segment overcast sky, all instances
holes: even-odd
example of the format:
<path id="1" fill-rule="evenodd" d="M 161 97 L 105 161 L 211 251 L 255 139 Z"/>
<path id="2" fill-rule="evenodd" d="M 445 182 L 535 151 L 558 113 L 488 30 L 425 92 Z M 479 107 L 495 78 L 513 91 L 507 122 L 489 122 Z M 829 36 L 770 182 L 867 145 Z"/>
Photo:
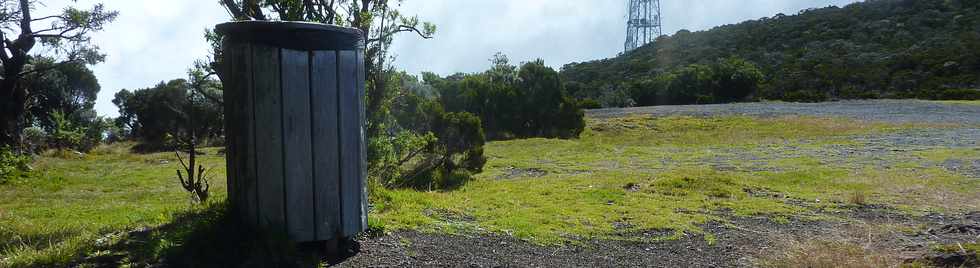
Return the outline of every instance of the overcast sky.
<path id="1" fill-rule="evenodd" d="M 424 40 L 408 34 L 397 37 L 393 52 L 397 55 L 396 66 L 412 73 L 428 71 L 444 74 L 481 71 L 488 67 L 490 57 L 496 52 L 503 52 L 516 63 L 540 58 L 556 69 L 567 63 L 612 57 L 621 52 L 625 38 L 626 0 L 406 0 L 402 8 L 404 14 L 417 14 L 423 19 L 434 23 L 439 27 L 434 39 Z M 207 56 L 208 44 L 202 39 L 204 29 L 228 19 L 228 15 L 219 5 L 217 0 L 178 0 L 158 1 L 136 0 L 77 0 L 80 6 L 89 6 L 96 2 L 104 2 L 109 9 L 120 11 L 120 17 L 103 31 L 94 35 L 93 40 L 108 56 L 106 62 L 93 67 L 102 87 L 96 108 L 101 115 L 116 116 L 118 112 L 111 100 L 117 90 L 149 87 L 161 81 L 186 77 L 186 72 L 195 60 Z M 857 0 L 662 0 L 664 34 L 671 34 L 681 29 L 704 30 L 716 26 L 769 16 L 779 13 L 794 14 L 800 10 L 813 7 L 842 6 Z M 46 9 L 61 10 L 70 0 L 46 1 Z M 49 14 L 48 10 L 39 10 L 37 16 Z"/>

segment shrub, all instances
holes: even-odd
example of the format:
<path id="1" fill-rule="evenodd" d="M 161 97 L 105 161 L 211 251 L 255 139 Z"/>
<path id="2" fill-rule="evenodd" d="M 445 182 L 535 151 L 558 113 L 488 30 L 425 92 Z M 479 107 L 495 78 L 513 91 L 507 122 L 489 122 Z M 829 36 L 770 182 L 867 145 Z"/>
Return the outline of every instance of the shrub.
<path id="1" fill-rule="evenodd" d="M 880 99 L 880 95 L 877 91 L 864 90 L 852 85 L 846 85 L 841 88 L 839 92 L 838 97 L 844 99 Z"/>
<path id="2" fill-rule="evenodd" d="M 77 127 L 61 112 L 53 112 L 51 116 L 51 120 L 53 124 L 53 129 L 48 140 L 51 147 L 55 149 L 76 149 L 83 146 L 81 146 L 85 137 L 86 129 L 81 129 Z"/>
<path id="3" fill-rule="evenodd" d="M 611 85 L 605 85 L 602 89 L 599 101 L 603 107 L 611 107 L 626 108 L 633 107 L 637 105 L 636 101 L 631 97 L 630 93 L 627 89 L 623 87 L 619 87 Z"/>
<path id="4" fill-rule="evenodd" d="M 577 138 L 584 131 L 585 125 L 584 112 L 578 104 L 569 98 L 565 98 L 563 101 L 559 112 L 554 120 L 553 131 L 549 136 L 569 139 L 572 138 Z"/>
<path id="5" fill-rule="evenodd" d="M 32 127 L 24 129 L 22 139 L 22 149 L 28 152 L 33 153 L 39 153 L 47 148 L 47 135 L 42 128 L 35 127 Z"/>
<path id="6" fill-rule="evenodd" d="M 32 159 L 28 156 L 19 154 L 15 152 L 8 147 L 0 148 L 0 184 L 2 184 L 22 176 L 25 176 L 31 169 L 29 164 L 31 163 Z"/>
<path id="7" fill-rule="evenodd" d="M 693 64 L 675 71 L 673 75 L 670 83 L 666 90 L 668 102 L 672 104 L 702 104 L 714 102 L 714 93 L 715 83 L 713 79 L 715 75 L 711 67 L 705 65 Z"/>
<path id="8" fill-rule="evenodd" d="M 716 101 L 725 102 L 732 102 L 744 100 L 750 95 L 758 90 L 760 84 L 764 78 L 762 73 L 755 64 L 740 58 L 732 57 L 719 62 L 713 66 L 713 70 L 714 80 L 717 85 L 714 90 L 714 97 Z"/>
<path id="9" fill-rule="evenodd" d="M 974 89 L 947 89 L 939 92 L 935 97 L 935 99 L 940 100 L 980 100 L 980 90 Z"/>
<path id="10" fill-rule="evenodd" d="M 597 101 L 591 98 L 587 98 L 583 99 L 578 102 L 578 106 L 583 109 L 599 109 L 603 108 L 601 104 Z"/>
<path id="11" fill-rule="evenodd" d="M 792 102 L 819 102 L 826 101 L 828 98 L 826 94 L 818 92 L 810 91 L 804 91 L 790 91 L 783 94 L 782 100 Z"/>

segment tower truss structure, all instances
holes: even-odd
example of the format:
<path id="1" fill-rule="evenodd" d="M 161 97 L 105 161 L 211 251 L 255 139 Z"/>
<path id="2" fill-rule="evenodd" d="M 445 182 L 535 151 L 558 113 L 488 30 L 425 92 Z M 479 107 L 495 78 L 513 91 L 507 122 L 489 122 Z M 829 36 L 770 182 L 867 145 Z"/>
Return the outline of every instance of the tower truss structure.
<path id="1" fill-rule="evenodd" d="M 660 0 L 628 0 L 627 38 L 625 44 L 625 52 L 631 51 L 637 48 L 652 42 L 658 37 L 662 35 L 661 7 Z"/>

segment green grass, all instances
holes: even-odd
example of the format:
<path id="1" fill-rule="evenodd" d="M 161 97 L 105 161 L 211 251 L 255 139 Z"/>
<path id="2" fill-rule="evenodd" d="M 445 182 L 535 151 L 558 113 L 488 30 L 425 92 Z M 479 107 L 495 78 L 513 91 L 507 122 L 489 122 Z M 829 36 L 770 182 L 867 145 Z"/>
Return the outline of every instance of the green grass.
<path id="1" fill-rule="evenodd" d="M 486 171 L 475 181 L 454 192 L 420 192 L 396 190 L 375 194 L 376 211 L 374 215 L 388 229 L 417 229 L 440 232 L 490 232 L 507 234 L 542 244 L 574 242 L 584 239 L 631 239 L 628 233 L 654 229 L 665 229 L 677 232 L 700 233 L 699 225 L 708 221 L 723 221 L 730 216 L 763 216 L 781 219 L 792 217 L 820 217 L 811 212 L 816 208 L 848 208 L 858 194 L 862 203 L 889 205 L 909 213 L 963 209 L 979 209 L 975 203 L 980 183 L 934 166 L 912 165 L 887 169 L 858 165 L 836 167 L 808 155 L 777 157 L 763 161 L 741 160 L 739 153 L 749 151 L 765 157 L 780 152 L 803 151 L 850 143 L 852 135 L 874 135 L 928 126 L 869 123 L 837 118 L 789 117 L 758 119 L 746 117 L 697 118 L 685 117 L 653 118 L 636 116 L 626 118 L 590 121 L 588 130 L 577 140 L 535 139 L 495 142 L 486 146 L 489 159 Z M 965 149 L 953 155 L 943 151 L 927 152 L 938 156 L 978 157 L 980 152 Z M 717 164 L 731 167 L 718 169 Z"/>
<path id="2" fill-rule="evenodd" d="M 589 127 L 579 140 L 533 139 L 493 142 L 485 147 L 489 162 L 478 178 L 457 190 L 445 192 L 372 189 L 373 210 L 368 223 L 375 230 L 410 230 L 463 234 L 493 233 L 510 235 L 539 244 L 577 243 L 590 239 L 636 240 L 634 233 L 660 229 L 667 235 L 644 239 L 675 239 L 685 234 L 704 234 L 709 241 L 715 239 L 700 228 L 705 221 L 724 221 L 739 216 L 769 217 L 779 221 L 794 218 L 818 220 L 827 217 L 817 211 L 844 210 L 863 204 L 886 205 L 907 213 L 944 212 L 979 209 L 980 182 L 934 165 L 948 159 L 979 159 L 980 150 L 938 148 L 882 156 L 898 162 L 890 168 L 879 168 L 853 156 L 830 159 L 815 154 L 837 146 L 859 146 L 850 136 L 875 135 L 935 126 L 926 125 L 870 123 L 838 118 L 790 117 L 769 118 L 729 117 L 704 118 L 690 117 L 655 118 L 636 116 L 616 119 L 589 119 Z M 32 177 L 0 185 L 0 266 L 60 266 L 104 257 L 120 263 L 152 262 L 161 258 L 209 259 L 214 256 L 249 256 L 276 253 L 248 250 L 258 246 L 235 235 L 219 204 L 225 198 L 224 161 L 212 147 L 202 161 L 216 169 L 211 183 L 215 205 L 194 206 L 175 180 L 176 160 L 171 153 L 140 155 L 128 153 L 127 144 L 104 147 L 82 158 L 48 155 L 38 158 Z M 239 251 L 198 255 L 227 247 Z M 134 238 L 131 229 L 150 228 Z M 238 250 L 239 244 L 252 246 Z"/>
<path id="3" fill-rule="evenodd" d="M 5 184 L 0 186 L 0 266 L 57 266 L 71 261 L 94 247 L 95 241 L 110 233 L 128 230 L 144 226 L 156 226 L 173 221 L 173 213 L 190 210 L 191 206 L 190 196 L 181 189 L 176 178 L 177 160 L 172 153 L 139 155 L 129 153 L 127 144 L 100 148 L 89 154 L 79 157 L 69 154 L 50 153 L 39 158 L 33 165 L 35 171 L 32 176 Z M 205 166 L 213 167 L 215 175 L 211 182 L 214 199 L 223 200 L 225 195 L 224 160 L 216 154 L 216 147 L 204 150 L 209 154 L 201 158 Z"/>
<path id="4" fill-rule="evenodd" d="M 951 104 L 970 105 L 980 105 L 980 100 L 973 100 L 971 101 L 964 100 L 960 101 L 936 101 L 938 102 L 947 104 Z"/>

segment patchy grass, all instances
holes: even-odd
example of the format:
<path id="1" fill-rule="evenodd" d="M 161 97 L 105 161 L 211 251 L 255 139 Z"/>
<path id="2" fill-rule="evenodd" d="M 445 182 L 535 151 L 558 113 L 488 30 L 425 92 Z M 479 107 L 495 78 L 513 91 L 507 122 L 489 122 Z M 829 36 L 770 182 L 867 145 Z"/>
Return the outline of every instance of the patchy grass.
<path id="1" fill-rule="evenodd" d="M 488 162 L 486 172 L 460 190 L 451 192 L 378 191 L 374 196 L 378 221 L 389 229 L 417 229 L 441 232 L 487 232 L 504 233 L 542 244 L 564 243 L 584 239 L 634 239 L 623 235 L 637 231 L 670 229 L 680 233 L 701 233 L 700 225 L 708 221 L 723 221 L 732 216 L 765 216 L 779 220 L 791 217 L 818 218 L 814 209 L 837 209 L 874 204 L 895 207 L 909 213 L 978 209 L 978 204 L 969 201 L 980 198 L 980 183 L 935 166 L 911 165 L 886 169 L 862 164 L 837 167 L 815 156 L 793 154 L 854 143 L 851 138 L 856 135 L 873 135 L 924 127 L 919 125 L 871 123 L 839 118 L 785 117 L 759 119 L 746 117 L 677 117 L 657 118 L 635 116 L 615 119 L 590 120 L 588 130 L 577 140 L 534 139 L 496 142 L 487 145 Z"/>
<path id="2" fill-rule="evenodd" d="M 935 101 L 937 102 L 947 104 L 951 104 L 970 105 L 980 105 L 980 100 L 974 100 L 970 101 L 966 100 L 961 100 L 963 101 Z"/>
<path id="3" fill-rule="evenodd" d="M 180 188 L 176 178 L 177 161 L 172 153 L 164 153 L 140 155 L 128 153 L 129 144 L 100 147 L 89 154 L 80 156 L 70 153 L 49 152 L 40 157 L 33 165 L 35 170 L 31 176 L 0 185 L 0 266 L 61 266 L 74 260 L 94 247 L 97 240 L 110 233 L 124 231 L 144 226 L 155 226 L 171 222 L 175 212 L 185 211 L 191 208 L 190 196 Z M 213 167 L 215 175 L 211 182 L 215 200 L 223 200 L 225 194 L 224 159 L 216 154 L 217 148 L 209 148 L 206 155 L 200 158 L 205 166 Z"/>

